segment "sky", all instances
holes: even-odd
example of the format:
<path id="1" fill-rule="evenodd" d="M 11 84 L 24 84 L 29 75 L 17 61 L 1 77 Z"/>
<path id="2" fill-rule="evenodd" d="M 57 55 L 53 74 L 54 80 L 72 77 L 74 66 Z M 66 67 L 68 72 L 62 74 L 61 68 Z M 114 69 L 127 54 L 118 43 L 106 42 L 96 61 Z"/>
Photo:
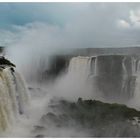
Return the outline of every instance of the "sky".
<path id="1" fill-rule="evenodd" d="M 28 47 L 34 46 L 34 48 L 40 47 L 45 48 L 54 48 L 55 51 L 58 48 L 74 48 L 111 47 L 127 47 L 140 46 L 140 3 L 0 3 L 0 45 L 7 46 L 23 46 L 23 44 Z"/>

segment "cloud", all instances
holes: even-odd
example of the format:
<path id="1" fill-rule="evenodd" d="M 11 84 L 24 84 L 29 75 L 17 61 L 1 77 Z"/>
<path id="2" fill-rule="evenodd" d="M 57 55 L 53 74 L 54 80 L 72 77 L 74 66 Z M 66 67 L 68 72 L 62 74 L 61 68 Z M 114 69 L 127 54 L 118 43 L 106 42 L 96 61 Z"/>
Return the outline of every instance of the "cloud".
<path id="1" fill-rule="evenodd" d="M 131 22 L 136 23 L 134 22 L 139 22 L 140 20 L 140 10 L 135 10 L 137 11 L 131 10 L 130 11 L 130 18 Z"/>
<path id="2" fill-rule="evenodd" d="M 33 67 L 41 67 L 43 72 L 46 67 L 46 61 L 44 65 L 40 66 L 39 62 L 42 61 L 41 59 L 57 52 L 63 52 L 61 51 L 73 48 L 90 48 L 95 47 L 93 48 L 102 47 L 128 47 L 138 45 L 140 44 L 140 40 L 139 38 L 140 34 L 140 30 L 138 30 L 132 27 L 132 21 L 136 23 L 137 12 L 129 12 L 133 9 L 133 11 L 139 9 L 137 5 L 126 4 L 114 3 L 116 4 L 108 3 L 93 3 L 95 4 L 88 3 L 76 4 L 73 3 L 69 4 L 59 4 L 57 8 L 57 4 L 53 5 L 51 11 L 49 12 L 55 14 L 51 17 L 55 17 L 56 13 L 58 13 L 53 23 L 46 21 L 39 20 L 39 22 L 37 17 L 35 22 L 34 20 L 29 23 L 23 24 L 24 25 L 11 24 L 10 30 L 8 29 L 0 29 L 0 40 L 1 44 L 7 46 L 7 57 L 16 64 L 19 69 L 24 73 L 28 73 L 30 72 L 35 73 L 39 70 Z M 64 20 L 67 17 L 63 22 L 63 25 L 55 24 L 55 20 L 62 20 L 61 16 Z M 43 13 L 42 17 L 46 18 Z M 43 11 L 46 11 L 45 7 Z M 36 77 L 33 74 L 32 77 Z M 72 8 L 74 11 L 71 12 Z M 35 14 L 36 16 L 40 13 Z M 56 8 L 54 11 L 54 6 Z M 59 19 L 59 14 L 61 15 Z"/>
<path id="3" fill-rule="evenodd" d="M 135 30 L 129 30 L 133 26 L 137 26 L 139 23 L 139 4 L 117 3 L 75 3 L 49 4 L 45 3 L 44 5 L 35 3 L 36 4 L 23 4 L 19 4 L 16 3 L 12 4 L 5 4 L 4 7 L 7 7 L 9 15 L 6 14 L 3 18 L 5 19 L 9 18 L 12 23 L 10 26 L 10 30 L 4 28 L 0 30 L 0 41 L 2 45 L 4 45 L 17 48 L 18 53 L 17 56 L 22 56 L 25 49 L 27 54 L 31 53 L 37 54 L 37 52 L 44 53 L 44 52 L 48 53 L 57 51 L 61 48 L 74 48 L 97 47 L 121 47 L 134 46 L 139 44 L 140 42 L 139 36 L 140 32 Z M 17 24 L 13 22 L 14 20 L 22 23 L 21 25 Z M 58 24 L 59 21 L 63 22 L 63 25 Z M 26 20 L 25 16 L 26 16 L 31 20 Z M 16 12 L 15 18 L 12 18 L 14 14 Z M 0 7 L 4 5 L 0 4 Z M 5 10 L 3 8 L 1 11 Z M 53 19 L 53 22 L 50 20 Z M 0 13 L 0 17 L 2 16 Z"/>
<path id="4" fill-rule="evenodd" d="M 11 24 L 10 30 L 4 29 L 0 31 L 1 44 L 8 45 L 9 47 L 16 46 L 20 48 L 22 46 L 28 49 L 35 48 L 30 50 L 34 50 L 41 51 L 43 47 L 43 54 L 45 50 L 48 52 L 58 50 L 60 50 L 56 48 L 70 48 L 101 47 L 121 47 L 132 46 L 139 43 L 140 39 L 138 37 L 139 31 L 131 30 L 128 29 L 139 24 L 139 4 L 117 3 L 71 3 L 65 4 L 67 3 L 57 4 L 59 3 L 51 4 L 45 3 L 44 5 L 35 3 L 36 4 L 18 4 L 16 3 L 12 4 L 7 4 L 8 9 L 13 16 L 14 11 L 19 14 L 14 16 L 17 21 L 20 21 L 20 18 L 25 21 L 23 16 L 27 15 L 27 18 L 32 19 L 25 22 L 21 22 L 24 24 L 19 25 L 15 24 Z M 59 21 L 63 22 L 63 26 L 58 23 Z M 50 20 L 53 19 L 53 22 Z M 125 28 L 125 30 L 122 29 Z"/>
<path id="5" fill-rule="evenodd" d="M 127 21 L 123 20 L 119 20 L 118 22 L 118 26 L 125 28 L 129 28 L 130 26 L 130 25 Z"/>
<path id="6" fill-rule="evenodd" d="M 140 10 L 139 9 L 137 10 L 130 10 L 130 18 L 129 16 L 130 19 L 131 24 L 132 22 L 132 26 L 137 27 L 139 27 L 140 29 Z"/>
<path id="7" fill-rule="evenodd" d="M 136 9 L 132 10 L 132 9 L 127 13 L 129 13 L 128 20 L 122 19 L 118 20 L 118 26 L 125 28 L 140 29 L 140 9 Z"/>

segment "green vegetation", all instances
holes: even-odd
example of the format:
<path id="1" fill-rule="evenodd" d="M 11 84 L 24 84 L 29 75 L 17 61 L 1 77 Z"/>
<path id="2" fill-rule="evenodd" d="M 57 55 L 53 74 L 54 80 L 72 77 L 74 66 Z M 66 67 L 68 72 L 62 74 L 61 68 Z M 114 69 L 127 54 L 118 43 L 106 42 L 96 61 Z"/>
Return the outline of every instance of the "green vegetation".
<path id="1" fill-rule="evenodd" d="M 82 98 L 79 98 L 77 102 L 71 102 L 64 100 L 57 101 L 53 101 L 50 103 L 50 107 L 52 111 L 48 113 L 41 118 L 41 121 L 43 125 L 48 124 L 48 122 L 51 127 L 51 124 L 55 125 L 58 129 L 61 127 L 65 128 L 66 127 L 76 127 L 82 129 L 88 130 L 87 133 L 88 131 L 90 137 L 140 137 L 139 125 L 138 123 L 134 125 L 133 122 L 137 122 L 134 119 L 134 117 L 140 118 L 140 111 L 138 111 L 132 108 L 128 108 L 127 106 L 114 103 L 112 104 L 108 103 L 104 103 L 100 101 L 94 100 L 82 100 Z"/>
<path id="2" fill-rule="evenodd" d="M 61 118 L 63 116 L 68 117 L 66 118 L 72 119 L 81 124 L 85 124 L 85 122 L 89 126 L 95 125 L 96 123 L 99 125 L 101 121 L 102 125 L 106 123 L 112 123 L 115 121 L 121 121 L 132 120 L 134 116 L 135 117 L 140 117 L 140 112 L 134 109 L 130 108 L 127 107 L 127 106 L 114 103 L 115 104 L 104 103 L 100 101 L 92 100 L 82 100 L 80 97 L 76 103 L 74 103 L 63 100 L 62 99 L 56 107 L 59 110 L 61 110 L 62 115 L 58 116 Z"/>

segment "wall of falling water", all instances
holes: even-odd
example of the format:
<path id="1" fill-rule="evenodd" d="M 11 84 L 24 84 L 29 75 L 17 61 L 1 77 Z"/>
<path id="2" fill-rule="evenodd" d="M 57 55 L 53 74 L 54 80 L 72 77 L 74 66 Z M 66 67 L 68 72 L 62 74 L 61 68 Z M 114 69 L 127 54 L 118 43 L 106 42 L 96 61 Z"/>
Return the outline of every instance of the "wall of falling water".
<path id="1" fill-rule="evenodd" d="M 73 73 L 74 72 L 78 74 L 82 75 L 86 77 L 88 77 L 88 74 L 89 76 L 91 69 L 90 71 L 91 59 L 90 57 L 83 57 L 79 56 L 77 57 L 73 57 L 70 62 L 68 71 L 70 72 L 68 73 Z"/>
<path id="2" fill-rule="evenodd" d="M 135 60 L 134 66 L 135 70 L 133 73 L 134 73 L 136 77 L 135 89 L 135 93 L 134 96 L 135 94 L 134 99 L 136 99 L 136 100 L 140 98 L 140 60 Z"/>
<path id="3" fill-rule="evenodd" d="M 29 103 L 27 92 L 24 82 L 19 74 L 15 71 L 13 67 L 7 66 L 1 66 L 0 69 L 0 132 L 2 132 L 9 128 L 13 125 L 13 123 L 17 121 L 19 116 L 24 113 L 25 113 Z"/>
<path id="4" fill-rule="evenodd" d="M 139 57 L 130 56 L 126 55 L 99 55 L 101 56 L 83 57 L 84 56 L 73 57 L 70 62 L 68 69 L 68 73 L 76 73 L 80 75 L 82 76 L 80 77 L 86 77 L 86 79 L 90 79 L 90 84 L 92 84 L 93 90 L 93 94 L 100 94 L 103 98 L 115 100 L 115 101 L 119 100 L 123 102 L 123 101 L 128 100 L 134 98 L 139 95 L 140 97 L 140 61 Z"/>

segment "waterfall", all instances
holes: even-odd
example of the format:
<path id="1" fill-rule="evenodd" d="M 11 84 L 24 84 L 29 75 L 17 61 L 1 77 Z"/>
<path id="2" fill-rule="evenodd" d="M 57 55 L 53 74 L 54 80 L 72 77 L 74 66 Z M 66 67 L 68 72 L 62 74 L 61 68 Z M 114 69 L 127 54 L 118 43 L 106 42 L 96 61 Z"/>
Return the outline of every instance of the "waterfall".
<path id="1" fill-rule="evenodd" d="M 27 93 L 27 89 L 25 85 L 25 83 L 23 79 L 19 73 L 15 71 L 15 76 L 14 74 L 16 89 L 17 94 L 18 92 L 17 98 L 19 99 L 17 99 L 19 107 L 19 113 L 22 114 L 26 113 L 27 109 L 28 106 L 26 104 L 28 103 L 29 105 L 28 99 L 29 101 L 29 97 Z"/>
<path id="2" fill-rule="evenodd" d="M 135 94 L 133 95 L 135 95 L 134 98 L 135 99 L 139 98 L 140 96 L 140 61 L 138 58 L 135 62 L 135 66 L 136 64 L 135 69 L 136 67 L 135 74 L 136 78 L 135 89 Z"/>
<path id="3" fill-rule="evenodd" d="M 73 57 L 70 61 L 70 63 L 68 69 L 68 73 L 73 73 L 81 75 L 81 77 L 85 77 L 88 79 L 90 76 L 90 82 L 91 80 L 93 81 L 89 84 L 93 84 L 92 86 L 97 89 L 98 89 L 99 93 L 102 93 L 103 98 L 109 98 L 117 100 L 128 100 L 135 97 L 138 93 L 139 96 L 140 78 L 140 62 L 138 57 L 131 56 L 125 55 L 98 55 L 100 56 L 95 56 L 87 57 L 81 56 Z"/>
<path id="4" fill-rule="evenodd" d="M 90 72 L 89 70 L 90 75 L 93 75 L 91 76 L 96 75 L 97 75 L 97 66 L 96 68 L 97 64 L 97 60 L 96 57 L 91 57 L 90 60 Z"/>
<path id="5" fill-rule="evenodd" d="M 5 65 L 3 67 L 1 64 L 0 69 L 0 132 L 2 132 L 6 130 L 8 127 L 9 129 L 11 125 L 18 120 L 18 118 L 21 114 L 26 113 L 26 110 L 29 104 L 27 90 L 24 83 L 23 79 L 21 77 L 18 72 L 15 71 L 14 67 Z"/>
<path id="6" fill-rule="evenodd" d="M 74 72 L 78 74 L 80 74 L 86 77 L 88 76 L 91 70 L 90 71 L 91 59 L 90 57 L 85 57 L 79 56 L 77 57 L 73 57 L 70 62 L 69 67 L 68 69 L 69 73 L 73 73 Z"/>

